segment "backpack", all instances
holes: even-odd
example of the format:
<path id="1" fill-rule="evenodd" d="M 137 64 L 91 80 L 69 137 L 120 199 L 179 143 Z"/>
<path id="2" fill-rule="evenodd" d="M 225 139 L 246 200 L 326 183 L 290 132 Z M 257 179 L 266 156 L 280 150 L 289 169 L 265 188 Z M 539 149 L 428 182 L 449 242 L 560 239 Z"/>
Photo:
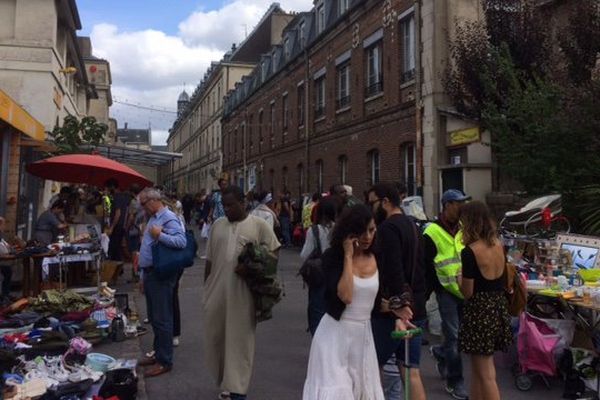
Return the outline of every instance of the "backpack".
<path id="1" fill-rule="evenodd" d="M 321 257 L 322 251 L 320 241 L 318 225 L 314 224 L 311 228 L 312 229 L 315 242 L 315 248 L 304 262 L 301 267 L 297 275 L 300 275 L 307 286 L 318 287 L 323 285 L 325 280 Z"/>
<path id="2" fill-rule="evenodd" d="M 518 317 L 525 309 L 527 302 L 527 294 L 524 282 L 519 274 L 515 265 L 507 262 L 506 264 L 507 274 L 507 286 L 506 291 L 509 305 L 508 306 L 508 311 L 511 316 Z"/>

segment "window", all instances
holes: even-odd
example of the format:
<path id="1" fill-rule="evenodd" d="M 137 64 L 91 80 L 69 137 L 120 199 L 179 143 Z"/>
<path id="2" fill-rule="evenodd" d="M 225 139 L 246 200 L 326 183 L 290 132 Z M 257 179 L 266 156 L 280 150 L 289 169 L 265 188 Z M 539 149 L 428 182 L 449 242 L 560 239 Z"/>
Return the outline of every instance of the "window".
<path id="1" fill-rule="evenodd" d="M 250 153 L 254 152 L 253 151 L 254 144 L 253 131 L 253 115 L 250 115 L 248 119 L 248 136 Z"/>
<path id="2" fill-rule="evenodd" d="M 315 118 L 319 118 L 325 115 L 325 75 L 315 80 Z"/>
<path id="3" fill-rule="evenodd" d="M 264 82 L 266 81 L 267 75 L 267 69 L 268 65 L 266 60 L 261 63 L 261 81 Z"/>
<path id="4" fill-rule="evenodd" d="M 284 132 L 287 131 L 288 123 L 288 115 L 289 111 L 288 102 L 288 98 L 287 94 L 284 94 L 282 100 L 282 124 Z"/>
<path id="5" fill-rule="evenodd" d="M 237 137 L 237 128 L 236 130 L 235 128 L 233 137 L 234 155 L 234 160 L 237 160 L 237 146 L 238 142 Z"/>
<path id="6" fill-rule="evenodd" d="M 287 191 L 288 185 L 288 169 L 285 165 L 282 169 L 282 187 L 283 191 Z"/>
<path id="7" fill-rule="evenodd" d="M 315 10 L 316 14 L 316 31 L 317 35 L 321 33 L 325 28 L 325 8 L 324 3 L 319 3 L 321 4 L 317 5 Z"/>
<path id="8" fill-rule="evenodd" d="M 414 143 L 409 143 L 404 145 L 402 149 L 403 171 L 404 182 L 406 186 L 408 195 L 411 196 L 416 194 L 416 151 Z"/>
<path id="9" fill-rule="evenodd" d="M 298 192 L 300 196 L 304 191 L 303 189 L 304 181 L 304 169 L 303 164 L 299 163 L 297 167 L 298 188 Z"/>
<path id="10" fill-rule="evenodd" d="M 344 14 L 349 8 L 349 0 L 338 0 L 338 15 L 340 16 Z"/>
<path id="11" fill-rule="evenodd" d="M 305 95 L 304 84 L 302 84 L 297 87 L 297 95 L 298 117 L 298 126 L 303 126 L 304 124 Z"/>
<path id="12" fill-rule="evenodd" d="M 258 128 L 257 126 L 258 132 L 258 145 L 259 153 L 260 153 L 262 148 L 263 142 L 263 111 L 261 110 L 259 111 L 258 122 Z"/>
<path id="13" fill-rule="evenodd" d="M 347 166 L 348 160 L 347 156 L 343 155 L 338 158 L 339 169 L 340 175 L 340 183 L 342 184 L 346 184 L 347 172 Z"/>
<path id="14" fill-rule="evenodd" d="M 324 192 L 323 191 L 323 168 L 324 170 L 323 160 L 318 160 L 316 163 L 317 184 L 317 191 L 320 193 Z"/>
<path id="15" fill-rule="evenodd" d="M 273 101 L 270 106 L 270 140 L 271 148 L 274 148 L 275 144 L 275 104 Z"/>
<path id="16" fill-rule="evenodd" d="M 274 192 L 275 173 L 274 169 L 270 169 L 269 174 L 269 187 L 271 192 Z"/>
<path id="17" fill-rule="evenodd" d="M 368 157 L 370 170 L 370 184 L 373 185 L 378 183 L 380 179 L 380 156 L 378 150 L 373 150 L 368 153 Z"/>
<path id="18" fill-rule="evenodd" d="M 304 21 L 302 21 L 299 25 L 298 29 L 299 33 L 299 40 L 301 47 L 304 47 L 306 43 L 306 25 Z"/>
<path id="19" fill-rule="evenodd" d="M 278 69 L 278 65 L 279 61 L 278 57 L 277 50 L 275 50 L 272 52 L 271 61 L 272 68 L 273 73 Z"/>
<path id="20" fill-rule="evenodd" d="M 341 109 L 350 105 L 351 96 L 350 95 L 350 62 L 345 63 L 340 65 L 337 69 L 337 109 Z"/>
<path id="21" fill-rule="evenodd" d="M 415 28 L 414 13 L 412 13 L 400 21 L 400 29 L 402 37 L 402 65 L 401 78 L 402 82 L 407 82 L 413 80 L 415 75 Z"/>
<path id="22" fill-rule="evenodd" d="M 285 61 L 289 61 L 291 54 L 290 43 L 290 39 L 288 38 L 287 37 L 284 41 L 283 47 L 284 51 Z"/>
<path id="23" fill-rule="evenodd" d="M 366 97 L 368 98 L 383 92 L 382 58 L 382 42 L 380 41 L 367 49 L 367 77 Z"/>

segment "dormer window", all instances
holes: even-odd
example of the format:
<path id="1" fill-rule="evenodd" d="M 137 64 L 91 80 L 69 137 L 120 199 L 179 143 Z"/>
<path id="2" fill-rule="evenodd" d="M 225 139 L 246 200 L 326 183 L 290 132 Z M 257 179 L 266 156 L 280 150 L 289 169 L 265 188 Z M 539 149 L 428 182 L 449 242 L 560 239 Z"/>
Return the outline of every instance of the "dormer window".
<path id="1" fill-rule="evenodd" d="M 338 15 L 340 16 L 347 12 L 349 8 L 349 4 L 350 0 L 338 0 Z"/>
<path id="2" fill-rule="evenodd" d="M 266 60 L 262 62 L 261 69 L 261 79 L 263 82 L 266 81 L 267 73 L 267 62 Z"/>
<path id="3" fill-rule="evenodd" d="M 316 6 L 315 10 L 316 16 L 316 29 L 317 35 L 324 31 L 325 27 L 325 8 L 324 3 L 321 3 Z"/>
<path id="4" fill-rule="evenodd" d="M 301 47 L 304 47 L 306 43 L 306 25 L 304 21 L 302 21 L 299 25 L 298 29 L 299 33 L 299 40 Z"/>
<path id="5" fill-rule="evenodd" d="M 288 36 L 284 41 L 283 47 L 284 51 L 285 60 L 287 61 L 290 59 L 291 53 L 290 44 L 290 40 Z"/>

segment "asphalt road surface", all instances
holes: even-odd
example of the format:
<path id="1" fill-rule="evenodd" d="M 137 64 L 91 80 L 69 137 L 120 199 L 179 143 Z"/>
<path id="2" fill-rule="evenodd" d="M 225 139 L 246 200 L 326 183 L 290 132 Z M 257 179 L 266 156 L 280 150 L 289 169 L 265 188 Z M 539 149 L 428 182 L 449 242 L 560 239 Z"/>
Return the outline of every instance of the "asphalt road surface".
<path id="1" fill-rule="evenodd" d="M 306 331 L 306 303 L 307 293 L 296 273 L 300 264 L 298 249 L 285 249 L 280 252 L 279 270 L 285 285 L 285 298 L 274 308 L 274 319 L 259 324 L 257 330 L 257 341 L 254 371 L 248 395 L 249 400 L 300 400 L 305 377 L 310 345 L 310 336 Z M 145 380 L 148 399 L 174 400 L 187 399 L 216 400 L 219 391 L 204 366 L 202 346 L 202 331 L 205 327 L 202 319 L 201 304 L 204 261 L 199 259 L 196 265 L 186 270 L 181 282 L 180 297 L 182 312 L 182 334 L 180 346 L 175 349 L 174 369 L 168 374 Z M 521 399 L 561 399 L 562 383 L 557 380 L 550 380 L 551 388 L 547 389 L 541 379 L 533 378 L 533 388 L 526 393 L 516 389 L 509 367 L 498 365 L 498 377 L 502 398 L 514 400 Z M 452 399 L 445 391 L 443 383 L 436 371 L 428 349 L 424 345 L 422 359 L 422 373 L 428 399 Z M 152 333 L 141 337 L 141 347 L 145 350 L 151 349 Z M 140 296 L 136 301 L 143 316 L 145 307 L 144 299 Z M 468 385 L 469 375 L 469 364 L 465 356 L 465 372 Z M 432 343 L 440 340 L 436 337 L 430 336 Z M 203 244 L 199 252 L 203 255 Z"/>

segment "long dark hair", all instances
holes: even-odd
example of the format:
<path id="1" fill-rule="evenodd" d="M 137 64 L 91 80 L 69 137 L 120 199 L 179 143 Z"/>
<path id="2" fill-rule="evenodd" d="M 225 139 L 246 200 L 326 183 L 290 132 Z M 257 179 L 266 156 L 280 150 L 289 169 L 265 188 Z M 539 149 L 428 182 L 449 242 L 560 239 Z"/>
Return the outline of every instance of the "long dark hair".
<path id="1" fill-rule="evenodd" d="M 345 209 L 336 223 L 332 233 L 331 242 L 331 247 L 343 251 L 343 243 L 346 238 L 351 235 L 359 236 L 366 232 L 369 224 L 373 219 L 373 215 L 370 209 L 366 206 L 362 204 L 357 204 L 350 208 Z M 369 250 L 369 251 L 373 251 L 373 244 Z"/>
<path id="2" fill-rule="evenodd" d="M 334 200 L 327 198 L 323 198 L 325 199 L 320 200 L 317 206 L 316 215 L 317 223 L 323 225 L 330 225 L 334 223 L 336 219 L 336 204 Z"/>
<path id="3" fill-rule="evenodd" d="M 461 206 L 460 211 L 460 220 L 462 224 L 463 238 L 463 244 L 468 245 L 479 240 L 483 241 L 489 246 L 493 246 L 498 238 L 496 225 L 488 208 L 482 201 L 472 201 Z"/>

